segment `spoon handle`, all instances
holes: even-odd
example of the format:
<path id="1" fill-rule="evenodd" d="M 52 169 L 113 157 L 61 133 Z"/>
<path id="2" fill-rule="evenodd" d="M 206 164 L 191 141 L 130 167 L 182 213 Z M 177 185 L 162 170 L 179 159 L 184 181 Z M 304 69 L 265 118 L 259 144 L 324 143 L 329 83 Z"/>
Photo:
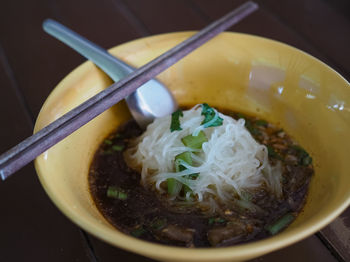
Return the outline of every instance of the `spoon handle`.
<path id="1" fill-rule="evenodd" d="M 61 24 L 51 19 L 46 19 L 43 23 L 43 29 L 49 34 L 55 37 L 88 59 L 92 61 L 107 74 L 116 82 L 127 75 L 136 70 L 124 62 L 118 59 L 110 54 L 104 49 L 80 35 Z"/>
<path id="2" fill-rule="evenodd" d="M 125 77 L 136 70 L 136 69 L 115 57 L 99 46 L 59 23 L 51 19 L 46 19 L 43 24 L 43 29 L 48 33 L 61 41 L 94 63 L 116 82 Z M 159 81 L 155 79 L 152 79 L 137 89 L 138 90 L 125 98 L 129 110 L 140 127 L 144 128 L 156 118 L 170 114 L 177 109 L 177 104 L 171 92 Z"/>

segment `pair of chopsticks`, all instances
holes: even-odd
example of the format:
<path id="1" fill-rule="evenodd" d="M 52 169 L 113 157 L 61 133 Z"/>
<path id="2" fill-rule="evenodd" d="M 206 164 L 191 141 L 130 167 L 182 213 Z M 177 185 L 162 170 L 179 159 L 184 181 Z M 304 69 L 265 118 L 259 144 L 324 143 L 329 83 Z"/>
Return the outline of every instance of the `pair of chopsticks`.
<path id="1" fill-rule="evenodd" d="M 86 101 L 36 133 L 0 156 L 0 177 L 4 180 L 18 170 L 33 160 L 42 153 L 106 110 L 132 93 L 140 86 L 174 64 L 181 59 L 209 40 L 238 22 L 256 10 L 258 6 L 256 3 L 249 1 L 239 7 L 206 27 L 193 36 L 179 44 L 129 75 Z"/>

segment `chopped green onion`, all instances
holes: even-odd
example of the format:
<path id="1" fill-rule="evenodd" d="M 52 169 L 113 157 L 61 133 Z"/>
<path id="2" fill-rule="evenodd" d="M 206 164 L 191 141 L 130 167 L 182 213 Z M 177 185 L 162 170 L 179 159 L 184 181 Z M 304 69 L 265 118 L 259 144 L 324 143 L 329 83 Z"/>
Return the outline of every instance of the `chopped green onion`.
<path id="1" fill-rule="evenodd" d="M 181 160 L 187 163 L 187 164 L 192 165 L 192 160 L 191 153 L 189 151 L 185 151 L 187 152 L 184 152 L 175 156 L 175 168 L 176 172 L 180 172 L 186 169 L 183 165 L 179 164 L 181 163 Z"/>
<path id="2" fill-rule="evenodd" d="M 124 145 L 113 145 L 112 148 L 112 150 L 116 151 L 119 152 L 117 151 L 122 151 L 124 149 Z"/>
<path id="3" fill-rule="evenodd" d="M 131 235 L 135 237 L 139 237 L 147 231 L 145 230 L 142 226 L 138 228 L 131 232 Z"/>
<path id="4" fill-rule="evenodd" d="M 108 145 L 112 145 L 113 143 L 111 140 L 107 139 L 106 140 L 105 138 L 104 143 Z"/>
<path id="5" fill-rule="evenodd" d="M 295 219 L 295 216 L 293 214 L 289 213 L 288 213 L 281 218 L 277 220 L 274 224 L 266 226 L 265 229 L 272 235 L 274 235 L 279 232 L 288 225 Z"/>
<path id="6" fill-rule="evenodd" d="M 192 192 L 192 190 L 186 185 L 184 185 L 180 182 L 173 178 L 169 178 L 167 179 L 168 189 L 168 194 L 172 196 L 176 195 L 180 192 L 183 187 L 184 191 L 185 196 L 187 192 Z M 187 163 L 188 165 L 192 165 L 192 161 L 191 152 L 187 151 L 180 154 L 176 155 L 175 160 L 175 168 L 176 172 L 180 172 L 188 168 L 184 167 L 181 163 Z M 191 174 L 184 176 L 185 178 L 190 179 L 195 179 L 198 177 L 199 173 L 194 173 L 196 174 Z"/>
<path id="7" fill-rule="evenodd" d="M 116 187 L 112 186 L 110 186 L 109 188 L 108 186 L 107 193 L 107 197 L 121 200 L 126 200 L 127 198 L 127 194 L 122 190 Z"/>
<path id="8" fill-rule="evenodd" d="M 260 133 L 260 131 L 256 128 L 253 126 L 252 122 L 248 119 L 246 119 L 245 122 L 245 126 L 249 132 L 253 135 L 259 135 Z"/>
<path id="9" fill-rule="evenodd" d="M 268 122 L 264 120 L 257 120 L 256 122 L 255 120 L 255 125 L 260 126 L 268 127 L 266 126 L 268 126 Z"/>
<path id="10" fill-rule="evenodd" d="M 172 114 L 171 124 L 170 128 L 171 132 L 178 130 L 182 130 L 181 126 L 180 125 L 180 119 L 178 118 L 183 117 L 183 113 L 181 109 L 179 109 L 173 113 Z"/>
<path id="11" fill-rule="evenodd" d="M 160 230 L 166 226 L 167 220 L 164 218 L 159 218 L 154 221 L 153 222 L 151 225 L 152 228 L 156 230 Z"/>
<path id="12" fill-rule="evenodd" d="M 184 186 L 184 193 L 185 197 L 188 192 L 190 192 L 192 196 L 193 191 L 192 190 L 189 186 L 185 185 Z"/>
<path id="13" fill-rule="evenodd" d="M 105 155 L 110 155 L 114 153 L 112 150 L 108 149 L 109 150 L 102 151 L 102 154 Z"/>
<path id="14" fill-rule="evenodd" d="M 118 189 L 114 187 L 110 186 L 109 188 L 108 186 L 107 193 L 107 197 L 113 198 L 117 198 L 119 193 Z"/>
<path id="15" fill-rule="evenodd" d="M 309 155 L 302 147 L 296 145 L 290 146 L 295 150 L 296 150 L 297 155 L 299 159 L 299 164 L 305 166 L 307 166 L 312 163 L 312 159 Z"/>
<path id="16" fill-rule="evenodd" d="M 213 224 L 217 223 L 221 224 L 226 222 L 227 221 L 223 218 L 219 217 L 217 218 L 209 218 L 208 223 L 209 225 L 213 225 Z"/>
<path id="17" fill-rule="evenodd" d="M 227 221 L 224 219 L 219 217 L 219 218 L 216 219 L 216 222 L 219 223 L 224 223 Z"/>
<path id="18" fill-rule="evenodd" d="M 173 178 L 168 178 L 167 181 L 168 193 L 170 196 L 174 196 L 178 195 L 178 194 L 181 190 L 183 185 L 182 183 Z"/>
<path id="19" fill-rule="evenodd" d="M 305 151 L 303 148 L 298 145 L 291 145 L 290 148 L 291 148 L 297 151 L 297 152 L 301 152 Z"/>
<path id="20" fill-rule="evenodd" d="M 203 143 L 208 141 L 206 136 L 204 132 L 202 131 L 200 131 L 197 136 L 194 136 L 190 135 L 186 136 L 181 139 L 182 143 L 186 146 L 193 149 L 201 149 Z"/>
<path id="21" fill-rule="evenodd" d="M 123 192 L 119 192 L 118 199 L 122 200 L 126 200 L 127 198 L 127 194 Z"/>
<path id="22" fill-rule="evenodd" d="M 280 155 L 276 152 L 272 146 L 268 145 L 267 146 L 268 152 L 268 156 L 274 158 L 281 160 L 282 159 Z"/>
<path id="23" fill-rule="evenodd" d="M 213 225 L 215 222 L 215 218 L 209 218 L 208 223 L 209 225 Z"/>
<path id="24" fill-rule="evenodd" d="M 203 125 L 211 121 L 215 116 L 217 114 L 214 109 L 207 104 L 208 103 L 203 103 L 202 105 L 201 103 L 202 111 L 201 115 L 205 115 L 203 116 L 205 117 L 201 124 L 202 125 Z M 218 117 L 217 120 L 216 120 L 208 126 L 204 126 L 207 127 L 213 127 L 222 125 L 223 119 L 220 117 Z"/>
<path id="25" fill-rule="evenodd" d="M 113 136 L 116 138 L 122 138 L 124 136 L 122 134 L 118 133 L 117 133 Z"/>

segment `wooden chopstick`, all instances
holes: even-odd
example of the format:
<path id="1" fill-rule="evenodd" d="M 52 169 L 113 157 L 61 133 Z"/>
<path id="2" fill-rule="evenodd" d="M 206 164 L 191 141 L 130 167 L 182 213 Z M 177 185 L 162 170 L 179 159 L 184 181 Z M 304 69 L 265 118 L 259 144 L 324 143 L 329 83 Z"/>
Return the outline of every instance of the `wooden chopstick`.
<path id="1" fill-rule="evenodd" d="M 257 9 L 258 5 L 254 2 L 248 1 L 226 15 L 212 23 L 196 34 L 171 49 L 129 75 L 86 101 L 36 133 L 0 156 L 0 175 L 3 181 L 12 174 L 33 160 L 42 153 L 106 110 L 132 93 L 140 86 L 160 73 L 203 44 L 221 32 L 227 29 L 237 23 Z"/>

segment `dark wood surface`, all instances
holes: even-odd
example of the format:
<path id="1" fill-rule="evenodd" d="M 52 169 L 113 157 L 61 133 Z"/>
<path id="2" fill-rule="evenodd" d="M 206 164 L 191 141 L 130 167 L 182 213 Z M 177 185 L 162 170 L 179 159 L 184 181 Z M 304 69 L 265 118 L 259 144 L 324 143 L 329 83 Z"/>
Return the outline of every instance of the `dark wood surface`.
<path id="1" fill-rule="evenodd" d="M 245 1 L 237 0 L 99 0 L 36 0 L 32 1 L 16 0 L 3 0 L 0 7 L 0 154 L 31 134 L 34 121 L 45 99 L 58 82 L 73 69 L 85 60 L 81 56 L 43 32 L 41 25 L 45 18 L 52 18 L 57 20 L 104 47 L 108 48 L 140 37 L 167 32 L 200 29 L 215 19 L 230 11 Z M 150 261 L 150 260 L 113 247 L 89 235 L 70 222 L 50 201 L 42 189 L 32 164 L 26 167 L 5 182 L 0 182 L 0 261 Z M 258 11 L 230 30 L 263 36 L 287 43 L 311 54 L 333 67 L 347 79 L 350 80 L 350 0 L 290 0 L 286 1 L 268 0 L 257 0 L 261 7 Z M 252 261 L 350 261 L 350 213 L 348 209 L 330 225 L 316 234 L 294 245 L 256 259 Z"/>

